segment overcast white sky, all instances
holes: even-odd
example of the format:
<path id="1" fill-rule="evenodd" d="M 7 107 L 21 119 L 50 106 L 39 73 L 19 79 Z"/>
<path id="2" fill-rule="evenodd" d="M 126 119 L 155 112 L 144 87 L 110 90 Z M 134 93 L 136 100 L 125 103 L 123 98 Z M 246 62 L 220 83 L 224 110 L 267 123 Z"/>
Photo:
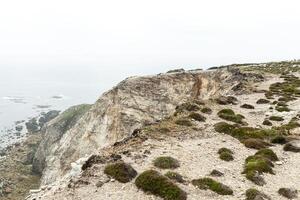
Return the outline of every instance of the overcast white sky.
<path id="1" fill-rule="evenodd" d="M 0 68 L 8 66 L 47 68 L 52 67 L 72 68 L 89 67 L 105 68 L 118 73 L 123 71 L 142 72 L 146 73 L 177 67 L 193 68 L 241 62 L 257 62 L 300 58 L 300 0 L 205 0 L 178 0 L 122 0 L 118 1 L 110 0 L 0 0 Z"/>

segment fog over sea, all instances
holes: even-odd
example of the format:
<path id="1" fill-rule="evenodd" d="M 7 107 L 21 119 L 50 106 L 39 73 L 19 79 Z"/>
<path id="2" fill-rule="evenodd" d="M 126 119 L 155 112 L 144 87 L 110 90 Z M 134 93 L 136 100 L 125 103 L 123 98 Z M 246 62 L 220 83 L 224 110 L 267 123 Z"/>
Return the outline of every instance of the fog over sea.
<path id="1" fill-rule="evenodd" d="M 0 148 L 4 147 L 11 142 L 17 141 L 14 139 L 20 139 L 21 137 L 16 135 L 15 124 L 18 121 L 27 120 L 38 115 L 42 112 L 46 112 L 52 110 L 63 110 L 73 105 L 85 103 L 94 103 L 104 90 L 110 89 L 108 88 L 116 82 L 112 79 L 108 81 L 103 79 L 103 73 L 96 67 L 79 67 L 75 68 L 69 67 L 65 68 L 61 67 L 9 67 L 0 66 Z M 22 137 L 27 130 L 23 130 L 21 135 Z"/>

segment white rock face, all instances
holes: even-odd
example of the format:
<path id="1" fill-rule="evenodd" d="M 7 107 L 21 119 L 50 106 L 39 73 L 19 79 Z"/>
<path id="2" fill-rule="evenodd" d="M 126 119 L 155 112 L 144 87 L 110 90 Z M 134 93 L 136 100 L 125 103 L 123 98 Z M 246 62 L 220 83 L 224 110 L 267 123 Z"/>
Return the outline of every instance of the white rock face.
<path id="1" fill-rule="evenodd" d="M 100 148 L 120 140 L 129 135 L 136 129 L 147 123 L 152 123 L 165 117 L 171 114 L 175 111 L 175 107 L 181 103 L 194 99 L 208 99 L 226 92 L 230 88 L 234 85 L 232 81 L 227 81 L 232 73 L 228 73 L 225 69 L 221 71 L 197 71 L 173 73 L 162 74 L 154 76 L 136 77 L 129 78 L 119 84 L 111 90 L 103 94 L 87 113 L 82 116 L 80 120 L 62 136 L 59 140 L 52 144 L 47 144 L 46 151 L 49 152 L 45 160 L 42 181 L 42 185 L 52 183 L 70 171 L 72 163 L 80 158 L 95 152 Z"/>

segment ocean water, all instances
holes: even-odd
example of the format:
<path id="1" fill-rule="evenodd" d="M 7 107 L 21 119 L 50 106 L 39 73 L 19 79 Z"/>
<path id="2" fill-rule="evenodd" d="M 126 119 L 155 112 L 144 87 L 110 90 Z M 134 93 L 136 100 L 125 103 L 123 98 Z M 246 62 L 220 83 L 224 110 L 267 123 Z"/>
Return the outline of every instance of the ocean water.
<path id="1" fill-rule="evenodd" d="M 42 112 L 46 112 L 52 110 L 63 110 L 73 105 L 85 103 L 94 103 L 101 94 L 103 92 L 111 87 L 114 83 L 112 80 L 104 82 L 100 80 L 103 77 L 99 68 L 67 68 L 63 69 L 59 67 L 42 68 L 34 67 L 1 67 L 0 68 L 0 149 L 24 138 L 26 131 L 24 128 L 20 136 L 15 129 L 16 124 L 19 120 L 23 122 L 19 124 L 22 125 L 31 118 L 38 116 Z"/>

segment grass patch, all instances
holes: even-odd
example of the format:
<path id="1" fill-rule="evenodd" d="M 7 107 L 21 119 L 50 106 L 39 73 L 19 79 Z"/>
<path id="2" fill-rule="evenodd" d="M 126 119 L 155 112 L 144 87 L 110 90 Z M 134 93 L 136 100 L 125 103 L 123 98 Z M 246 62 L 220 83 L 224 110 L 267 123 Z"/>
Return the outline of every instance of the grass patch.
<path id="1" fill-rule="evenodd" d="M 144 192 L 148 192 L 152 194 L 160 197 L 164 199 L 165 200 L 184 200 L 188 199 L 186 193 L 175 184 L 167 178 L 168 177 L 163 176 L 156 171 L 152 170 L 148 170 L 139 175 L 136 180 L 135 183 L 138 188 L 143 190 Z"/>
<path id="2" fill-rule="evenodd" d="M 286 106 L 276 106 L 275 109 L 279 112 L 290 112 L 291 110 Z"/>
<path id="3" fill-rule="evenodd" d="M 153 162 L 154 166 L 155 166 L 162 169 L 174 169 L 179 167 L 180 165 L 178 160 L 174 158 L 169 156 L 164 156 L 166 157 L 160 157 L 156 158 Z"/>
<path id="4" fill-rule="evenodd" d="M 107 165 L 104 170 L 104 173 L 112 177 L 118 181 L 122 183 L 126 183 L 131 181 L 132 179 L 136 177 L 137 173 L 130 165 L 123 162 L 117 162 L 119 163 L 115 163 Z"/>
<path id="5" fill-rule="evenodd" d="M 233 190 L 227 186 L 210 178 L 202 178 L 200 179 L 192 180 L 192 184 L 198 188 L 203 190 L 207 190 L 208 189 L 220 195 L 233 195 Z"/>

